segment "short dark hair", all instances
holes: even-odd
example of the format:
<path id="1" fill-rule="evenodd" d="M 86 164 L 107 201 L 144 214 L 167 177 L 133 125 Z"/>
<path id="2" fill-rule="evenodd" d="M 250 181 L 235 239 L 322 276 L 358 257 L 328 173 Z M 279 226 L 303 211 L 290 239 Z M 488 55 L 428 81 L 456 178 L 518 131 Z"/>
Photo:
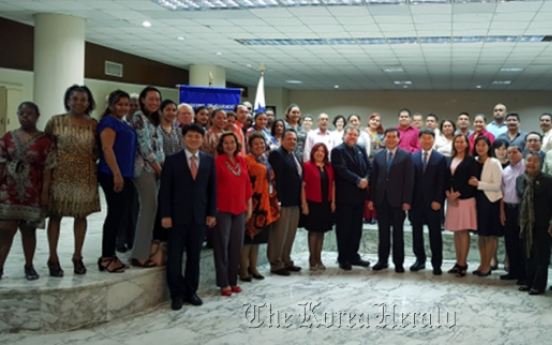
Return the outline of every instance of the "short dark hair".
<path id="1" fill-rule="evenodd" d="M 527 133 L 526 139 L 529 135 L 536 135 L 538 136 L 540 141 L 542 142 L 543 136 L 539 133 L 535 131 L 530 131 L 532 132 Z"/>
<path id="2" fill-rule="evenodd" d="M 518 144 L 512 144 L 508 146 L 508 149 L 513 147 L 517 149 L 520 153 L 523 153 L 525 148 L 523 148 Z M 495 142 L 496 144 L 496 141 Z"/>
<path id="3" fill-rule="evenodd" d="M 403 108 L 399 110 L 398 115 L 399 117 L 402 112 L 407 112 L 409 117 L 411 117 L 411 111 L 407 108 Z"/>
<path id="4" fill-rule="evenodd" d="M 506 150 L 510 145 L 509 142 L 506 140 L 501 138 L 497 138 L 492 144 L 493 151 L 503 146 L 505 146 Z"/>
<path id="5" fill-rule="evenodd" d="M 118 103 L 120 99 L 125 98 L 127 98 L 130 102 L 130 97 L 128 93 L 122 90 L 115 90 L 109 94 L 107 101 L 107 106 L 104 112 L 101 116 L 101 118 L 102 118 L 108 115 L 111 111 L 110 107 L 113 106 Z"/>
<path id="6" fill-rule="evenodd" d="M 182 136 L 184 136 L 189 132 L 195 132 L 201 134 L 203 137 L 205 134 L 205 129 L 201 126 L 195 123 L 192 123 L 187 125 L 182 128 Z"/>
<path id="7" fill-rule="evenodd" d="M 257 112 L 253 117 L 254 121 L 255 120 L 259 117 L 257 116 L 265 115 L 266 117 L 266 113 L 264 112 Z"/>
<path id="8" fill-rule="evenodd" d="M 262 139 L 266 146 L 266 143 L 267 145 L 266 139 L 263 133 L 256 131 L 252 133 L 251 133 L 248 140 L 248 145 L 251 147 L 255 139 Z"/>
<path id="9" fill-rule="evenodd" d="M 219 138 L 216 148 L 216 151 L 219 155 L 224 154 L 223 144 L 224 138 L 228 136 L 232 136 L 234 139 L 236 143 L 236 149 L 234 152 L 234 156 L 236 156 L 241 151 L 242 145 L 236 133 L 235 133 L 231 131 L 225 131 L 227 132 L 223 132 Z"/>
<path id="10" fill-rule="evenodd" d="M 194 113 L 196 114 L 202 110 L 207 110 L 208 112 L 208 108 L 207 107 L 202 105 L 203 106 L 199 106 L 194 109 Z"/>
<path id="11" fill-rule="evenodd" d="M 400 138 L 400 131 L 396 128 L 392 127 L 385 129 L 384 136 L 385 136 L 390 132 L 394 132 L 396 133 L 398 138 Z"/>
<path id="12" fill-rule="evenodd" d="M 344 123 L 344 128 L 347 124 L 347 122 L 346 118 L 342 115 L 337 115 L 333 120 L 333 122 L 332 122 L 335 127 L 337 122 L 340 119 L 342 119 Z"/>
<path id="13" fill-rule="evenodd" d="M 232 117 L 236 118 L 237 121 L 237 116 L 235 112 L 230 111 L 226 113 L 227 117 L 228 119 L 228 117 Z M 214 110 L 213 111 L 212 113 L 215 113 L 215 110 L 218 111 L 220 111 L 218 110 L 223 108 L 218 108 Z"/>
<path id="14" fill-rule="evenodd" d="M 90 115 L 91 112 L 96 108 L 96 104 L 92 94 L 90 90 L 87 86 L 84 85 L 80 86 L 76 84 L 73 85 L 67 89 L 64 95 L 64 104 L 66 111 L 67 111 L 71 110 L 67 103 L 69 102 L 71 97 L 73 93 L 77 92 L 81 92 L 86 94 L 87 95 L 88 105 L 87 109 L 85 110 L 85 114 Z"/>
<path id="15" fill-rule="evenodd" d="M 32 109 L 36 112 L 37 116 L 40 116 L 40 112 L 38 106 L 34 103 L 30 101 L 24 101 L 19 105 L 17 109 L 17 113 L 19 114 L 20 110 L 24 107 L 28 107 Z"/>
<path id="16" fill-rule="evenodd" d="M 354 114 L 350 114 L 347 118 L 347 122 L 351 122 L 350 121 L 353 116 L 356 117 L 359 121 L 360 123 L 360 116 L 356 114 L 352 113 Z"/>
<path id="17" fill-rule="evenodd" d="M 539 116 L 539 120 L 541 120 L 543 116 L 547 116 L 550 117 L 551 121 L 552 119 L 552 114 L 547 112 L 544 113 L 543 113 Z"/>
<path id="18" fill-rule="evenodd" d="M 428 114 L 426 117 L 426 122 L 429 117 L 433 117 L 437 123 L 439 121 L 438 116 L 432 113 Z"/>
<path id="19" fill-rule="evenodd" d="M 465 111 L 463 111 L 459 113 L 458 116 L 459 117 L 463 115 L 467 116 L 470 120 L 471 118 L 471 117 L 469 113 Z"/>
<path id="20" fill-rule="evenodd" d="M 475 114 L 474 120 L 479 117 L 480 117 L 485 121 L 483 122 L 487 123 L 487 119 L 485 115 L 483 114 L 477 114 L 476 116 Z"/>
<path id="21" fill-rule="evenodd" d="M 491 144 L 490 139 L 486 136 L 482 135 L 478 135 L 474 142 L 472 154 L 474 156 L 478 155 L 477 154 L 476 147 L 478 142 L 481 141 L 485 141 L 488 147 L 487 154 L 488 157 L 494 157 L 494 151 Z"/>
<path id="22" fill-rule="evenodd" d="M 435 137 L 435 132 L 433 130 L 425 128 L 425 129 L 420 130 L 418 134 L 418 138 L 419 138 L 423 137 L 421 136 L 425 134 L 431 135 L 434 139 Z"/>
<path id="23" fill-rule="evenodd" d="M 538 159 L 539 157 L 538 161 L 541 167 L 542 167 L 542 163 L 540 159 L 540 155 L 538 151 L 532 150 L 527 150 L 529 151 L 525 151 L 524 155 L 524 159 L 526 159 L 526 161 L 529 156 L 537 156 Z"/>
<path id="24" fill-rule="evenodd" d="M 173 104 L 176 109 L 178 105 L 174 101 L 170 99 L 163 100 L 160 106 L 160 111 L 163 111 L 168 105 Z"/>
<path id="25" fill-rule="evenodd" d="M 284 130 L 282 134 L 282 138 L 284 138 L 287 133 L 290 132 L 294 133 L 297 139 L 297 131 L 293 128 L 285 128 L 284 126 Z"/>
<path id="26" fill-rule="evenodd" d="M 506 120 L 510 117 L 515 117 L 519 123 L 520 120 L 520 117 L 518 113 L 514 112 L 512 112 L 508 113 L 505 117 L 505 121 Z"/>
<path id="27" fill-rule="evenodd" d="M 312 115 L 310 114 L 306 114 L 303 116 L 303 120 L 306 118 L 311 118 L 309 119 L 314 120 Z"/>
<path id="28" fill-rule="evenodd" d="M 443 132 L 443 127 L 446 122 L 450 123 L 452 125 L 453 129 L 453 134 L 456 130 L 456 126 L 454 122 L 450 120 L 444 119 L 440 124 L 440 130 L 442 134 Z"/>
<path id="29" fill-rule="evenodd" d="M 343 131 L 344 135 L 348 133 L 348 131 L 353 130 L 355 130 L 356 131 L 358 136 L 360 136 L 360 129 L 356 127 L 351 125 L 346 125 L 348 126 L 345 126 Z"/>
<path id="30" fill-rule="evenodd" d="M 216 108 L 214 109 L 213 109 L 210 115 L 211 119 L 212 118 L 216 117 L 217 113 L 221 111 L 225 111 L 224 110 L 223 108 Z M 226 114 L 227 116 L 229 115 L 227 114 Z"/>

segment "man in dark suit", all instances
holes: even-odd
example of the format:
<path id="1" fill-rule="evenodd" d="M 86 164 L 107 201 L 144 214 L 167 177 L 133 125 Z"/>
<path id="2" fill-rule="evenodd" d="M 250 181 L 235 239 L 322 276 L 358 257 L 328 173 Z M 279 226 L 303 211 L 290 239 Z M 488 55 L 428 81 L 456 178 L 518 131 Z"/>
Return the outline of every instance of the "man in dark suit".
<path id="1" fill-rule="evenodd" d="M 410 268 L 411 271 L 417 271 L 425 269 L 426 255 L 424 247 L 423 225 L 428 224 L 431 253 L 431 259 L 434 275 L 442 275 L 441 267 L 442 263 L 442 239 L 440 223 L 441 211 L 445 196 L 446 168 L 446 159 L 444 155 L 432 149 L 435 139 L 435 131 L 428 129 L 422 129 L 419 134 L 419 139 L 422 150 L 412 154 L 412 158 L 415 172 L 412 208 L 410 212 L 410 219 L 412 223 L 413 250 L 416 257 L 416 262 Z"/>
<path id="2" fill-rule="evenodd" d="M 297 143 L 297 134 L 294 129 L 286 129 L 283 134 L 281 147 L 271 152 L 269 156 L 269 162 L 273 169 L 275 175 L 276 189 L 281 208 L 280 213 L 280 218 L 274 223 L 269 234 L 269 238 L 267 248 L 267 257 L 270 263 L 272 273 L 284 276 L 289 276 L 291 272 L 298 272 L 302 268 L 295 266 L 290 256 L 299 221 L 301 200 L 302 174 L 302 167 L 299 159 L 294 153 Z"/>
<path id="3" fill-rule="evenodd" d="M 334 148 L 331 152 L 331 160 L 335 173 L 336 195 L 336 230 L 339 267 L 344 270 L 351 270 L 353 265 L 368 267 L 370 263 L 362 259 L 358 253 L 362 232 L 362 224 L 364 205 L 368 195 L 366 190 L 371 169 L 371 165 L 364 148 L 357 145 L 357 141 L 360 134 L 359 129 L 348 125 L 344 130 L 344 138 L 343 143 Z"/>
<path id="4" fill-rule="evenodd" d="M 177 310 L 181 309 L 183 301 L 199 306 L 203 303 L 196 293 L 199 284 L 200 264 L 200 254 L 203 240 L 205 236 L 206 227 L 214 227 L 217 210 L 215 164 L 212 156 L 199 151 L 205 132 L 203 128 L 196 124 L 191 124 L 183 128 L 182 134 L 186 149 L 178 153 L 166 157 L 162 172 L 159 199 L 160 215 L 163 227 L 168 229 L 168 247 L 166 267 L 168 285 L 172 301 L 172 309 Z M 182 276 L 182 259 L 184 248 L 187 254 L 185 277 Z"/>
<path id="5" fill-rule="evenodd" d="M 385 132 L 385 140 L 386 148 L 375 155 L 373 162 L 373 169 L 370 178 L 370 200 L 368 204 L 370 209 L 376 208 L 378 219 L 379 242 L 378 247 L 378 261 L 373 270 L 381 270 L 387 268 L 390 249 L 390 229 L 393 225 L 393 260 L 396 273 L 404 273 L 404 236 L 403 232 L 405 212 L 409 210 L 412 203 L 412 199 L 414 180 L 414 169 L 411 154 L 399 148 L 400 132 L 395 128 L 388 128 Z"/>

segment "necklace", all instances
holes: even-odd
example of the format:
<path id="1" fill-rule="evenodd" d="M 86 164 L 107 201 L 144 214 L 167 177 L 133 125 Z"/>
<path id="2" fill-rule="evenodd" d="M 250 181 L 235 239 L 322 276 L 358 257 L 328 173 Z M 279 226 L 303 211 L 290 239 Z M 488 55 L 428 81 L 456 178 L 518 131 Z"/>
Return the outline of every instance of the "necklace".
<path id="1" fill-rule="evenodd" d="M 241 167 L 239 163 L 237 163 L 236 168 L 233 168 L 227 160 L 225 163 L 225 164 L 230 171 L 236 176 L 240 176 L 241 172 Z"/>

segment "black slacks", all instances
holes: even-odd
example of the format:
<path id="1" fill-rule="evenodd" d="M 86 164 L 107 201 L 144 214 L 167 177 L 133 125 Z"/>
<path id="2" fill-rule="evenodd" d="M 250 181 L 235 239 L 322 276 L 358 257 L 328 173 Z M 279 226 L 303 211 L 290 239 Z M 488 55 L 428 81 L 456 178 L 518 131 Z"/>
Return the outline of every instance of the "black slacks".
<path id="1" fill-rule="evenodd" d="M 526 281 L 526 272 L 525 263 L 523 257 L 523 253 L 522 242 L 520 238 L 520 227 L 518 223 L 519 213 L 519 206 L 512 204 L 504 204 L 506 220 L 504 228 L 504 237 L 506 250 L 509 260 L 509 274 L 519 280 Z"/>
<path id="2" fill-rule="evenodd" d="M 126 214 L 121 220 L 120 225 L 118 229 L 117 240 L 117 246 L 121 246 L 125 245 L 129 248 L 133 246 L 138 216 L 140 207 L 138 194 L 134 182 L 131 178 L 131 181 L 128 185 L 130 189 L 128 199 L 124 202 L 128 204 L 129 210 Z"/>
<path id="3" fill-rule="evenodd" d="M 418 261 L 425 263 L 426 261 L 426 255 L 424 246 L 423 225 L 426 224 L 428 225 L 431 254 L 431 261 L 433 268 L 440 268 L 442 264 L 442 234 L 440 225 L 441 223 L 441 210 L 434 211 L 431 206 L 425 205 L 420 208 L 411 210 L 409 213 L 412 224 L 413 251 Z"/>
<path id="4" fill-rule="evenodd" d="M 99 171 L 98 176 L 99 183 L 105 194 L 107 206 L 107 215 L 104 221 L 103 229 L 102 250 L 102 257 L 110 257 L 115 256 L 115 251 L 118 233 L 120 226 L 122 220 L 129 217 L 130 209 L 129 199 L 131 198 L 134 185 L 131 178 L 124 178 L 124 185 L 123 190 L 117 193 L 113 190 L 114 186 L 113 176 L 100 172 Z"/>
<path id="5" fill-rule="evenodd" d="M 338 252 L 338 262 L 341 264 L 358 262 L 360 260 L 360 256 L 358 253 L 362 235 L 364 202 L 356 204 L 343 204 L 341 203 L 336 205 L 336 233 Z"/>
<path id="6" fill-rule="evenodd" d="M 404 262 L 404 227 L 405 213 L 402 209 L 402 207 L 392 207 L 388 201 L 387 196 L 384 196 L 383 204 L 376 208 L 378 217 L 378 236 L 379 240 L 378 247 L 378 261 L 387 264 L 391 246 L 391 226 L 393 226 L 393 262 L 395 266 L 402 266 Z"/>
<path id="7" fill-rule="evenodd" d="M 523 241 L 524 255 L 526 263 L 527 277 L 526 281 L 527 285 L 533 289 L 540 291 L 545 291 L 548 277 L 548 268 L 550 261 L 551 250 L 550 245 L 550 236 L 548 232 L 548 227 L 538 227 L 533 229 L 533 242 L 530 251 L 529 257 L 527 257 L 527 252 L 525 244 L 525 237 Z"/>
<path id="8" fill-rule="evenodd" d="M 194 223 L 186 225 L 173 225 L 173 227 L 167 230 L 168 237 L 167 246 L 167 257 L 166 266 L 167 282 L 171 297 L 173 299 L 179 296 L 185 298 L 193 294 L 197 291 L 199 283 L 200 267 L 200 255 L 205 234 L 206 228 L 205 224 L 197 224 Z M 182 263 L 184 250 L 186 250 L 186 265 L 184 277 L 182 274 Z"/>

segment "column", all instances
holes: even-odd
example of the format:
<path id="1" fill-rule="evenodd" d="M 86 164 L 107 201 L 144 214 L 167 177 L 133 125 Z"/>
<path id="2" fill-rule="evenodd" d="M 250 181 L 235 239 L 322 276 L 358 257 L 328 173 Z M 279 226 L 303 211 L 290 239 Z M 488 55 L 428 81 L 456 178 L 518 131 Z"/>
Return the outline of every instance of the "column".
<path id="1" fill-rule="evenodd" d="M 36 14 L 34 17 L 35 21 L 34 32 L 34 78 L 33 97 L 41 112 L 38 125 L 39 129 L 43 128 L 47 121 L 54 115 L 60 114 L 65 112 L 63 97 L 66 89 L 74 84 L 82 85 L 84 81 L 85 51 L 85 37 L 86 19 L 67 15 L 49 14 Z"/>
<path id="2" fill-rule="evenodd" d="M 189 86 L 208 86 L 226 88 L 226 75 L 225 68 L 217 65 L 213 65 L 191 64 L 189 70 Z"/>

